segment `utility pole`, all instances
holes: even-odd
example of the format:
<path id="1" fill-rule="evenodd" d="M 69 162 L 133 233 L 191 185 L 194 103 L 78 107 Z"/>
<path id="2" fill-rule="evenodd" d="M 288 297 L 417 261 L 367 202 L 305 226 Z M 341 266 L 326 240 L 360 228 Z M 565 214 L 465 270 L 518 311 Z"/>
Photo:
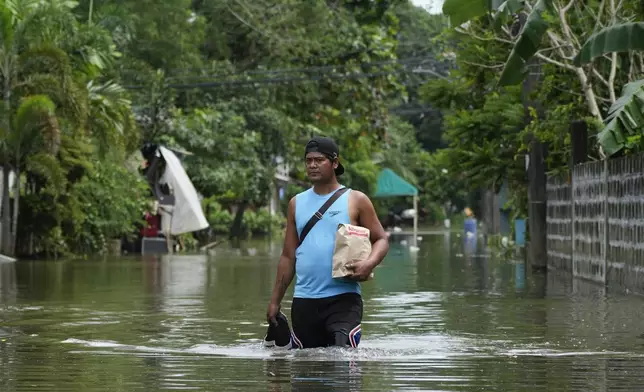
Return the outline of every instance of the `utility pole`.
<path id="1" fill-rule="evenodd" d="M 528 256 L 533 270 L 544 271 L 547 269 L 547 248 L 546 244 L 547 232 L 546 220 L 547 212 L 546 181 L 544 155 L 545 150 L 543 145 L 533 134 L 530 143 L 530 148 L 528 170 L 528 222 L 530 239 Z"/>
<path id="2" fill-rule="evenodd" d="M 527 256 L 533 271 L 545 272 L 547 268 L 547 227 L 546 223 L 547 211 L 546 176 L 545 158 L 546 152 L 545 147 L 534 134 L 530 134 L 526 141 L 530 146 L 527 169 L 528 185 L 528 231 L 530 237 Z M 535 109 L 539 118 L 543 118 L 543 108 L 539 102 L 531 100 L 530 95 L 540 78 L 541 74 L 541 65 L 539 60 L 533 57 L 526 65 L 529 72 L 522 85 L 522 99 L 525 110 L 526 125 L 530 122 L 529 110 L 531 106 Z M 526 22 L 526 16 L 521 13 L 519 21 L 522 30 Z"/>
<path id="3" fill-rule="evenodd" d="M 587 161 L 588 145 L 588 137 L 587 124 L 582 120 L 577 120 L 572 122 L 570 127 L 571 145 L 571 157 L 570 170 L 572 171 L 575 165 L 586 162 Z"/>

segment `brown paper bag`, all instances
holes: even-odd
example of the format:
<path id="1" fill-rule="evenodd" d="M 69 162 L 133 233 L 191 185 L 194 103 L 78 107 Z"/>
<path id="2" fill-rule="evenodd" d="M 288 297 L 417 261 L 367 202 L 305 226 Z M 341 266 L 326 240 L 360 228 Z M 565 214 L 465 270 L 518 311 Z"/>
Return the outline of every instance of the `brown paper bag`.
<path id="1" fill-rule="evenodd" d="M 342 278 L 351 275 L 352 271 L 346 267 L 346 265 L 362 261 L 368 258 L 371 252 L 370 230 L 363 227 L 347 224 L 339 224 L 336 233 L 336 238 L 333 259 L 333 265 L 332 274 L 333 278 Z M 373 273 L 372 271 L 369 278 L 373 278 Z"/>

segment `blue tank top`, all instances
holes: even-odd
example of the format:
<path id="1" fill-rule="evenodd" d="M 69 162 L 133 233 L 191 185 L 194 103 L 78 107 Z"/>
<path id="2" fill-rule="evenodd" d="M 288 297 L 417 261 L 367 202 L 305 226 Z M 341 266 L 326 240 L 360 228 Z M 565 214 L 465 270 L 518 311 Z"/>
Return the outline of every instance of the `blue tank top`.
<path id="1" fill-rule="evenodd" d="M 464 222 L 464 230 L 467 234 L 467 232 L 473 233 L 477 233 L 477 223 L 476 219 L 472 218 L 466 218 Z"/>
<path id="2" fill-rule="evenodd" d="M 348 190 L 333 203 L 324 214 L 321 220 L 316 223 L 296 251 L 296 282 L 294 292 L 294 297 L 301 298 L 323 298 L 350 292 L 360 294 L 360 286 L 358 282 L 342 279 L 334 279 L 332 275 L 333 253 L 335 245 L 335 234 L 339 223 L 350 223 L 348 203 L 351 190 Z M 320 207 L 331 197 L 334 192 L 324 195 L 319 195 L 311 188 L 296 195 L 295 218 L 297 231 L 299 236 L 307 222 Z"/>

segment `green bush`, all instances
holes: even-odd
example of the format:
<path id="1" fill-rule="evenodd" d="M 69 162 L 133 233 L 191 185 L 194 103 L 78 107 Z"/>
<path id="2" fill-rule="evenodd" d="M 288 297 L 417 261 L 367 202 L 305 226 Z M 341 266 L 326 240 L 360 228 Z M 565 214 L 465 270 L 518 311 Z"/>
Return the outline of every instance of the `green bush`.
<path id="1" fill-rule="evenodd" d="M 264 207 L 257 210 L 249 208 L 245 210 L 242 221 L 242 231 L 248 236 L 259 234 L 266 234 L 270 232 L 277 232 L 282 230 L 282 226 L 285 222 L 285 218 L 282 214 L 278 213 L 271 217 L 268 209 Z M 215 195 L 203 200 L 202 205 L 208 221 L 213 232 L 217 234 L 229 234 L 235 216 L 220 205 L 221 195 Z"/>
<path id="2" fill-rule="evenodd" d="M 177 242 L 178 242 L 182 243 L 184 247 L 184 251 L 194 251 L 198 249 L 199 245 L 199 241 L 195 238 L 194 233 L 185 233 L 177 236 Z"/>
<path id="3" fill-rule="evenodd" d="M 423 207 L 419 205 L 419 209 L 424 207 L 427 211 L 425 219 L 426 223 L 431 225 L 442 224 L 446 216 L 442 207 L 438 203 L 434 202 L 429 202 Z"/>
<path id="4" fill-rule="evenodd" d="M 230 212 L 222 207 L 222 206 L 217 200 L 217 196 L 213 196 L 203 200 L 202 207 L 206 215 L 208 221 L 213 232 L 219 234 L 228 233 L 234 218 Z"/>
<path id="5" fill-rule="evenodd" d="M 138 228 L 143 223 L 143 215 L 149 204 L 149 187 L 137 173 L 129 171 L 124 167 L 115 163 L 98 161 L 94 163 L 94 169 L 71 188 L 71 196 L 81 208 L 84 216 L 80 222 L 73 222 L 78 230 L 70 239 L 73 245 L 71 248 L 78 248 L 83 251 L 91 253 L 104 251 L 108 240 L 135 236 Z"/>
<path id="6" fill-rule="evenodd" d="M 267 208 L 261 208 L 256 211 L 250 210 L 245 211 L 242 222 L 242 228 L 247 235 L 273 233 L 280 232 L 285 221 L 284 215 L 277 213 L 271 217 L 270 213 Z"/>
<path id="7" fill-rule="evenodd" d="M 20 239 L 23 253 L 56 256 L 101 253 L 105 251 L 109 240 L 136 236 L 138 229 L 143 223 L 143 213 L 148 206 L 149 194 L 148 186 L 138 173 L 130 171 L 116 161 L 103 161 L 96 159 L 78 179 L 58 195 L 54 195 L 49 188 L 44 188 L 39 193 L 26 193 L 21 204 Z"/>

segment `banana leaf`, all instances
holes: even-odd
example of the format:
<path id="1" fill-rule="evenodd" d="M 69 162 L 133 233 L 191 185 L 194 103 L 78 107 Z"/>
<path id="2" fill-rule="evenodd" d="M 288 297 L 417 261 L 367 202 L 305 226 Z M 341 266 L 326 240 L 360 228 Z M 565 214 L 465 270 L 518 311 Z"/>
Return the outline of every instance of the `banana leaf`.
<path id="1" fill-rule="evenodd" d="M 610 108 L 606 121 L 608 122 L 604 129 L 598 135 L 598 142 L 602 147 L 606 155 L 610 156 L 621 150 L 627 143 L 629 137 L 641 134 L 644 127 L 644 79 L 626 84 L 623 89 L 622 95 Z"/>
<path id="2" fill-rule="evenodd" d="M 444 14 L 449 16 L 451 24 L 458 26 L 475 18 L 485 15 L 489 12 L 495 13 L 493 17 L 495 22 L 503 15 L 514 14 L 523 7 L 523 0 L 445 0 L 442 9 Z"/>
<path id="3" fill-rule="evenodd" d="M 496 31 L 501 31 L 501 27 L 505 24 L 507 20 L 513 18 L 514 15 L 524 7 L 523 0 L 507 0 L 500 3 L 495 9 L 496 11 L 493 16 L 493 26 Z"/>
<path id="4" fill-rule="evenodd" d="M 451 25 L 458 26 L 472 19 L 486 14 L 490 8 L 488 0 L 445 0 L 442 9 L 445 15 L 449 16 Z"/>
<path id="5" fill-rule="evenodd" d="M 544 18 L 544 13 L 550 11 L 552 7 L 551 0 L 539 0 L 528 17 L 527 21 L 520 34 L 520 36 L 513 48 L 501 74 L 498 84 L 500 86 L 516 85 L 523 81 L 526 74 L 525 67 L 527 63 L 539 49 L 543 36 L 549 27 L 548 21 Z"/>
<path id="6" fill-rule="evenodd" d="M 631 23 L 615 25 L 605 28 L 589 37 L 573 60 L 575 66 L 580 67 L 591 62 L 595 58 L 608 53 L 617 52 L 625 52 L 635 50 L 644 50 L 644 22 L 639 22 L 635 23 Z"/>

